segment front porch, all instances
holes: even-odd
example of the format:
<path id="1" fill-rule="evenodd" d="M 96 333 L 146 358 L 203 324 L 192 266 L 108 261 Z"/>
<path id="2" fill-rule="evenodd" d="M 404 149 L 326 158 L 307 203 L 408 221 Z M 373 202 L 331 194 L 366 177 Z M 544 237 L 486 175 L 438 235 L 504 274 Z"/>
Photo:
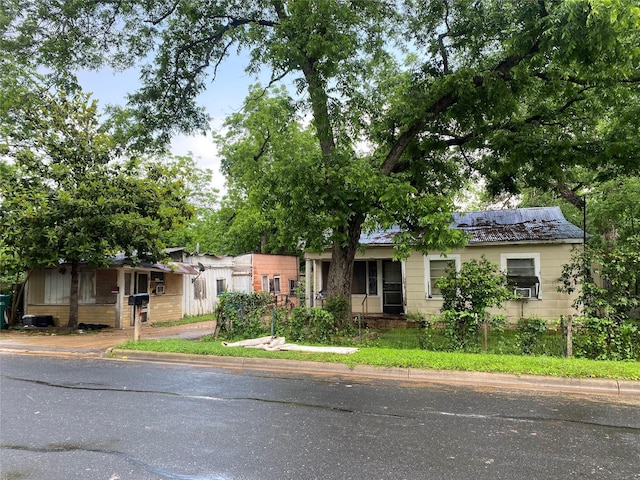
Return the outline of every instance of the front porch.
<path id="1" fill-rule="evenodd" d="M 398 321 L 394 316 L 406 314 L 406 300 L 404 266 L 404 262 L 393 260 L 389 251 L 389 257 L 369 258 L 363 259 L 357 258 L 354 262 L 351 302 L 353 315 L 362 314 L 373 322 L 384 321 Z M 307 256 L 306 273 L 307 271 L 306 294 L 310 306 L 323 308 L 326 295 L 326 286 L 328 282 L 330 260 L 326 254 L 321 254 L 314 258 Z"/>

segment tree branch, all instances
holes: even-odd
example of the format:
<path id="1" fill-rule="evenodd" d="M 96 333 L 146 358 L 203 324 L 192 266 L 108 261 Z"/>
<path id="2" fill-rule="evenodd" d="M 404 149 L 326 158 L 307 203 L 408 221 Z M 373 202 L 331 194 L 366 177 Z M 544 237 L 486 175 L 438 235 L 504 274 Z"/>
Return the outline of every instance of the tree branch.
<path id="1" fill-rule="evenodd" d="M 260 147 L 258 152 L 254 157 L 254 161 L 258 161 L 264 154 L 266 150 L 266 148 L 270 140 L 270 132 L 271 131 L 267 130 L 267 133 Z"/>
<path id="2" fill-rule="evenodd" d="M 425 108 L 421 119 L 417 121 L 399 136 L 392 146 L 389 152 L 380 167 L 383 174 L 387 176 L 392 173 L 400 158 L 406 149 L 419 133 L 423 131 L 429 121 L 449 108 L 458 102 L 459 98 L 455 92 L 449 91 L 433 102 Z M 530 57 L 539 50 L 540 41 L 538 38 L 524 54 L 513 54 L 506 57 L 491 70 L 491 73 L 496 74 L 506 80 L 508 80 L 512 70 L 524 60 Z M 478 89 L 483 87 L 484 82 L 484 75 L 475 75 L 472 80 L 473 86 Z M 540 15 L 546 17 L 547 13 L 542 0 L 539 2 L 541 8 Z"/>

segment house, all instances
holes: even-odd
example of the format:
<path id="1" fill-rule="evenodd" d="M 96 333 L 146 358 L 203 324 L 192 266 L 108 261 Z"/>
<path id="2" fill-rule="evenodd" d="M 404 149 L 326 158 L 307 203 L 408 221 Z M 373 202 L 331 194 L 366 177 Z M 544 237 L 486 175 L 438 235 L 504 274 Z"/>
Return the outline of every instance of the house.
<path id="1" fill-rule="evenodd" d="M 183 276 L 183 292 L 182 303 L 184 316 L 198 316 L 213 313 L 217 305 L 219 294 L 234 289 L 234 257 L 209 254 L 191 253 L 186 252 L 184 248 L 168 249 L 169 256 L 175 261 L 193 266 L 199 271 L 196 276 Z"/>
<path id="2" fill-rule="evenodd" d="M 563 315 L 578 314 L 572 306 L 574 298 L 557 290 L 563 265 L 570 262 L 573 249 L 583 244 L 585 237 L 583 230 L 568 222 L 558 207 L 544 207 L 454 214 L 454 227 L 467 233 L 469 237 L 466 247 L 448 252 L 433 251 L 426 255 L 413 251 L 406 260 L 393 261 L 393 237 L 397 230 L 363 234 L 359 240 L 363 249 L 356 254 L 352 286 L 352 308 L 354 312 L 370 315 L 420 313 L 428 317 L 440 313 L 442 297 L 435 283 L 445 272 L 449 265 L 459 269 L 462 263 L 483 256 L 508 274 L 508 282 L 520 298 L 506 302 L 504 313 L 511 322 L 519 318 L 535 316 L 546 319 L 556 319 Z M 306 254 L 307 296 L 315 306 L 319 306 L 323 296 L 319 294 L 327 283 L 330 254 L 329 250 L 318 254 Z"/>
<path id="3" fill-rule="evenodd" d="M 279 304 L 298 305 L 295 290 L 299 277 L 299 257 L 288 255 L 247 254 L 236 257 L 194 253 L 187 253 L 184 248 L 171 248 L 166 251 L 172 261 L 165 264 L 132 263 L 130 259 L 120 255 L 113 258 L 111 266 L 104 268 L 91 268 L 82 264 L 79 273 L 79 323 L 106 325 L 110 327 L 121 328 L 133 326 L 134 307 L 129 305 L 130 297 L 136 294 L 149 293 L 149 302 L 138 310 L 143 322 L 150 323 L 179 320 L 185 316 L 197 316 L 214 312 L 220 294 L 227 291 L 272 293 Z M 65 325 L 69 315 L 70 266 L 63 263 L 56 266 L 32 272 L 25 285 L 25 316 L 46 319 L 57 326 Z"/>
<path id="4" fill-rule="evenodd" d="M 117 256 L 109 268 L 91 268 L 83 264 L 79 271 L 79 323 L 104 325 L 121 329 L 134 325 L 134 307 L 129 304 L 129 297 L 135 294 L 149 293 L 149 303 L 141 307 L 139 312 L 142 320 L 150 323 L 180 320 L 183 316 L 182 298 L 183 294 L 183 277 L 193 277 L 199 272 L 189 264 L 171 262 L 167 264 L 133 263 L 123 256 Z M 44 317 L 51 320 L 54 325 L 65 326 L 69 315 L 70 265 L 62 264 L 32 272 L 27 279 L 24 296 L 25 315 L 36 318 Z"/>
<path id="5" fill-rule="evenodd" d="M 171 258 L 180 263 L 191 265 L 199 271 L 197 277 L 183 277 L 183 315 L 201 315 L 214 312 L 220 295 L 228 291 L 251 293 L 256 292 L 265 292 L 273 294 L 278 304 L 298 305 L 298 301 L 295 290 L 299 280 L 299 260 L 297 256 L 252 253 L 236 256 L 218 256 L 209 254 L 189 253 L 179 248 L 168 251 Z"/>

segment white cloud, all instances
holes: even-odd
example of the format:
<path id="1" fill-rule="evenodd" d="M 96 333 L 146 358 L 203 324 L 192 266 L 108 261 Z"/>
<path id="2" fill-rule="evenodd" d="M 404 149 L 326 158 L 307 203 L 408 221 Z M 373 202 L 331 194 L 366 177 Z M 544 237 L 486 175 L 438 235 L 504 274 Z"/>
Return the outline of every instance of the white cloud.
<path id="1" fill-rule="evenodd" d="M 220 170 L 220 166 L 221 162 L 217 148 L 210 135 L 177 135 L 172 140 L 170 148 L 173 155 L 184 155 L 191 154 L 200 168 L 205 169 L 209 169 L 213 171 L 212 186 L 218 190 L 222 196 L 226 192 L 225 179 Z"/>

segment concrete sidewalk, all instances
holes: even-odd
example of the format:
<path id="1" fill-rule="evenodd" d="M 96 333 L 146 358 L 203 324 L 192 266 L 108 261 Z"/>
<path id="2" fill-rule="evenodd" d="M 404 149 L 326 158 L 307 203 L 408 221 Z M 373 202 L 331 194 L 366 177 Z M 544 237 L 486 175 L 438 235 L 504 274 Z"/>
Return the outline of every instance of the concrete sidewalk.
<path id="1" fill-rule="evenodd" d="M 27 353 L 41 353 L 74 354 L 80 356 L 89 356 L 100 357 L 104 356 L 113 348 L 133 339 L 134 333 L 132 327 L 124 330 L 109 329 L 101 331 L 88 331 L 81 333 L 56 335 L 35 329 L 26 331 L 3 331 L 0 335 L 0 352 Z M 141 325 L 140 332 L 140 339 L 146 340 L 166 338 L 175 338 L 196 339 L 212 333 L 216 322 L 211 321 L 168 327 L 155 327 L 145 324 Z"/>
<path id="2" fill-rule="evenodd" d="M 578 379 L 528 375 L 434 370 L 422 370 L 410 368 L 386 368 L 358 365 L 352 368 L 344 364 L 257 358 L 207 356 L 126 350 L 118 350 L 117 346 L 133 339 L 133 329 L 61 335 L 41 334 L 30 332 L 3 332 L 0 336 L 0 353 L 107 358 L 123 361 L 146 361 L 189 364 L 246 372 L 279 372 L 285 374 L 298 374 L 397 380 L 406 382 L 472 386 L 478 388 L 559 392 L 584 395 L 601 395 L 640 404 L 640 381 L 601 379 Z M 212 333 L 216 323 L 212 321 L 171 327 L 156 327 L 142 325 L 139 339 L 183 338 L 196 339 Z"/>

